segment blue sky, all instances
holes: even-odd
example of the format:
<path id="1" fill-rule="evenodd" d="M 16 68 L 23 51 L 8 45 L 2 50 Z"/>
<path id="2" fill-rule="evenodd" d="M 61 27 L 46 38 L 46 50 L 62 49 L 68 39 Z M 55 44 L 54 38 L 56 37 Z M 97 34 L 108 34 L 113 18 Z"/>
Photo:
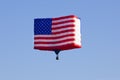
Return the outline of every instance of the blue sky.
<path id="1" fill-rule="evenodd" d="M 118 0 L 70 0 L 72 1 L 64 0 L 0 0 L 0 80 L 120 80 L 120 35 L 119 37 L 120 31 L 120 1 Z M 33 39 L 34 35 L 33 30 L 34 18 L 49 17 L 57 17 L 66 15 L 70 15 L 68 14 L 73 14 L 80 17 L 81 19 L 82 46 L 82 48 L 81 49 L 77 49 L 65 51 L 62 51 L 60 55 L 60 60 L 58 61 L 55 60 L 55 56 L 54 52 L 33 50 Z"/>

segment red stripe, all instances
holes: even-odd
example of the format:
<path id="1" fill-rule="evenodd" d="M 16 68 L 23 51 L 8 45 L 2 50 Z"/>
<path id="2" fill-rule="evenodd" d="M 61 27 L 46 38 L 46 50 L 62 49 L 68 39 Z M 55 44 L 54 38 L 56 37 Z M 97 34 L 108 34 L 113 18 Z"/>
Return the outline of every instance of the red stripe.
<path id="1" fill-rule="evenodd" d="M 65 21 L 57 22 L 52 23 L 52 25 L 57 25 L 66 23 L 75 22 L 75 20 L 69 20 Z"/>
<path id="2" fill-rule="evenodd" d="M 56 18 L 52 18 L 52 20 L 58 20 L 68 18 L 73 18 L 77 16 L 71 15 L 68 16 L 64 16 Z"/>
<path id="3" fill-rule="evenodd" d="M 35 40 L 40 39 L 54 39 L 63 38 L 67 36 L 75 36 L 75 34 L 65 34 L 67 35 L 56 37 L 34 37 Z"/>
<path id="4" fill-rule="evenodd" d="M 34 44 L 56 44 L 66 42 L 70 41 L 74 41 L 76 39 L 72 38 L 70 39 L 63 40 L 59 41 L 49 42 L 44 42 L 42 41 L 38 42 L 34 42 Z"/>
<path id="5" fill-rule="evenodd" d="M 77 45 L 73 43 L 64 45 L 60 46 L 50 47 L 42 47 L 34 46 L 34 49 L 43 50 L 51 50 L 49 51 L 58 50 L 67 50 L 77 48 L 81 48 L 81 45 Z"/>

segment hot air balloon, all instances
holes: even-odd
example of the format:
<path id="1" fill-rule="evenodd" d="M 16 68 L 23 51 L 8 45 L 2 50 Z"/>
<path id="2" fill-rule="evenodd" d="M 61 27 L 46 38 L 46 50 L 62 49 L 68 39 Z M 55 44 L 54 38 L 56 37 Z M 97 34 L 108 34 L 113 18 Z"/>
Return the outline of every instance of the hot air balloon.
<path id="1" fill-rule="evenodd" d="M 58 55 L 60 51 L 64 50 L 68 50 L 77 48 L 81 48 L 81 39 L 80 24 L 80 18 L 76 17 L 78 16 L 72 15 L 68 15 L 66 16 L 57 17 L 51 18 L 35 18 L 34 21 L 34 49 L 41 50 L 54 51 L 56 54 L 56 60 L 58 60 Z"/>

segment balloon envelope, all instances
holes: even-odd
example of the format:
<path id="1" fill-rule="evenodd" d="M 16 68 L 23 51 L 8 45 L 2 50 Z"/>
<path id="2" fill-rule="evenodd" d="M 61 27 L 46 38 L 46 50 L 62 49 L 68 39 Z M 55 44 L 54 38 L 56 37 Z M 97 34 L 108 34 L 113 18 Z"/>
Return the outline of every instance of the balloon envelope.
<path id="1" fill-rule="evenodd" d="M 81 39 L 80 24 L 80 20 L 77 16 L 73 15 L 67 15 L 69 16 L 64 16 L 52 18 L 38 18 L 34 19 L 34 49 L 43 50 L 67 50 L 77 48 L 81 48 Z"/>

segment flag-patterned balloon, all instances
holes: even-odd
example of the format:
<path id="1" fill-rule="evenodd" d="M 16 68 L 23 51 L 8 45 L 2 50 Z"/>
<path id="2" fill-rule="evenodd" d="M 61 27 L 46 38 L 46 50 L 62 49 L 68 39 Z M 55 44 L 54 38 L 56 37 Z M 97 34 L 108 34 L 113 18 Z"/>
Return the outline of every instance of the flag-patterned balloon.
<path id="1" fill-rule="evenodd" d="M 81 39 L 80 24 L 80 20 L 77 16 L 73 15 L 67 15 L 69 16 L 64 16 L 53 18 L 38 18 L 34 19 L 34 49 L 43 50 L 65 50 L 77 48 L 81 48 Z"/>

